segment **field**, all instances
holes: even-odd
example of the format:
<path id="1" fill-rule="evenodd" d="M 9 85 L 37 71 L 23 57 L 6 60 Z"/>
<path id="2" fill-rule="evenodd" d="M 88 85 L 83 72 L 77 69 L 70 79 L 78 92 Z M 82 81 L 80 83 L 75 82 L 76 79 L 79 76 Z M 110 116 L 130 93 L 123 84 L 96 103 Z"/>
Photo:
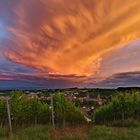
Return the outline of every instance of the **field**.
<path id="1" fill-rule="evenodd" d="M 140 138 L 140 127 L 133 128 L 119 127 L 114 127 L 100 126 L 97 126 L 93 127 L 90 131 L 88 138 L 88 140 L 139 140 Z"/>
<path id="2" fill-rule="evenodd" d="M 10 135 L 8 136 L 3 129 L 0 129 L 0 140 L 139 140 L 140 138 L 140 125 L 136 127 L 111 127 L 100 125 L 87 125 L 72 127 L 70 127 L 62 129 L 56 129 L 54 130 L 50 127 L 52 126 L 38 125 L 40 126 L 30 127 L 26 128 L 19 131 L 10 136 Z"/>

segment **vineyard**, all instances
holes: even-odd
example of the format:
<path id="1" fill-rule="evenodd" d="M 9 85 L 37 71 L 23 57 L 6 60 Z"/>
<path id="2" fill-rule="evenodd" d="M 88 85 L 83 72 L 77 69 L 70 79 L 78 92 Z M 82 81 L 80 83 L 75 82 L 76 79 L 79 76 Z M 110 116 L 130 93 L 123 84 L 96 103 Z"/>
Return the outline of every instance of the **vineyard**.
<path id="1" fill-rule="evenodd" d="M 111 102 L 108 103 L 102 106 L 96 110 L 95 110 L 94 114 L 95 118 L 95 122 L 98 123 L 104 123 L 113 121 L 122 120 L 122 121 L 132 118 L 130 119 L 134 119 L 139 120 L 140 118 L 140 92 L 138 91 L 125 91 L 127 92 L 122 92 L 118 93 L 118 95 L 114 97 L 112 97 Z"/>
<path id="2" fill-rule="evenodd" d="M 51 106 L 45 102 L 43 101 L 41 101 L 35 98 L 31 98 L 29 99 L 23 92 L 19 91 L 13 91 L 9 94 L 11 95 L 9 101 L 11 113 L 12 124 L 14 128 L 18 127 L 19 126 L 23 126 L 28 125 L 26 126 L 41 124 L 50 124 L 51 122 Z M 76 107 L 74 103 L 71 102 L 66 99 L 65 98 L 63 94 L 58 93 L 53 96 L 54 102 L 54 109 L 55 115 L 54 113 L 55 119 L 55 121 L 56 125 L 61 127 L 67 125 L 71 125 L 76 123 L 79 124 L 84 122 L 84 116 L 80 109 Z M 2 127 L 8 125 L 8 119 L 7 114 L 6 101 L 4 100 L 0 100 L 0 123 Z"/>

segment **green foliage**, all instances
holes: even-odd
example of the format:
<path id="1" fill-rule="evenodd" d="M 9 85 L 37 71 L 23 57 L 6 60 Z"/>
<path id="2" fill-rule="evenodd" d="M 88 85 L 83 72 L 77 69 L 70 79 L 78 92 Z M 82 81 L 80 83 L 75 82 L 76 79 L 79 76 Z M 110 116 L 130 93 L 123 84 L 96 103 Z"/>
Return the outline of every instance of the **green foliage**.
<path id="1" fill-rule="evenodd" d="M 97 127 L 93 127 L 90 132 L 89 136 L 89 140 L 119 140 L 119 138 L 120 140 L 119 135 L 115 134 L 113 130 L 111 128 L 103 126 L 95 126 Z"/>
<path id="2" fill-rule="evenodd" d="M 74 103 L 68 100 L 64 97 L 64 94 L 58 93 L 59 94 L 55 94 L 54 97 L 54 103 L 55 115 L 56 121 L 58 124 L 59 126 L 59 123 L 63 124 L 64 127 L 66 123 L 67 124 L 81 123 L 85 121 L 83 113 L 81 112 L 79 108 L 76 107 Z"/>
<path id="3" fill-rule="evenodd" d="M 30 127 L 25 129 L 17 134 L 17 139 L 20 140 L 49 140 L 48 133 L 48 132 L 50 129 L 50 127 L 48 126 L 38 126 L 34 127 Z"/>
<path id="4" fill-rule="evenodd" d="M 124 93 L 119 93 L 117 96 L 113 97 L 110 103 L 104 105 L 99 108 L 94 112 L 95 120 L 98 123 L 106 122 L 110 121 L 121 120 L 123 121 L 129 118 L 140 119 L 140 93 L 136 91 L 132 91 L 134 92 Z"/>
<path id="5" fill-rule="evenodd" d="M 7 117 L 6 102 L 7 101 L 1 100 L 0 100 L 0 125 L 3 126 L 5 124 Z"/>
<path id="6" fill-rule="evenodd" d="M 48 123 L 50 118 L 50 110 L 48 104 L 44 103 L 43 103 L 35 98 L 28 99 L 26 95 L 25 97 L 25 94 L 19 91 L 15 91 L 11 93 L 11 98 L 10 102 L 11 112 L 13 120 L 13 124 L 17 125 L 18 124 L 20 125 L 25 123 L 27 124 Z"/>
<path id="7" fill-rule="evenodd" d="M 77 97 L 74 102 L 76 107 L 79 107 L 83 104 L 81 102 Z"/>
<path id="8" fill-rule="evenodd" d="M 51 109 L 50 109 L 48 104 L 44 101 L 41 101 L 36 98 L 30 98 L 23 93 L 25 92 L 19 91 L 12 91 L 10 94 L 11 96 L 9 101 L 11 114 L 12 121 L 12 125 L 15 129 L 18 126 L 23 126 L 35 124 L 45 124 L 50 123 L 51 113 Z M 60 126 L 65 126 L 66 124 L 70 124 L 81 123 L 85 121 L 83 113 L 82 113 L 78 107 L 76 107 L 74 103 L 66 99 L 63 94 L 56 93 L 54 96 L 54 106 L 55 116 L 55 120 L 59 127 Z M 0 100 L 0 121 L 1 125 L 7 125 L 8 121 L 7 116 L 6 101 L 2 100 Z"/>
<path id="9" fill-rule="evenodd" d="M 107 123 L 109 122 L 105 123 L 106 124 L 109 126 L 120 127 L 124 126 L 122 127 L 138 127 L 140 125 L 140 121 L 132 118 L 125 120 L 117 120 L 113 121 L 110 123 L 111 122 Z"/>
<path id="10" fill-rule="evenodd" d="M 139 140 L 140 138 L 140 127 L 135 128 L 131 128 L 125 129 L 123 128 L 119 129 L 121 128 L 116 128 L 116 131 L 115 128 L 108 127 L 104 126 L 96 126 L 94 127 L 90 130 L 90 131 L 89 135 L 88 140 Z"/>
<path id="11" fill-rule="evenodd" d="M 0 128 L 0 138 L 6 136 L 6 132 L 4 128 Z"/>
<path id="12" fill-rule="evenodd" d="M 80 106 L 88 106 L 86 107 L 94 106 L 94 107 L 98 106 L 98 103 L 93 101 L 85 101 L 81 103 L 82 105 Z"/>

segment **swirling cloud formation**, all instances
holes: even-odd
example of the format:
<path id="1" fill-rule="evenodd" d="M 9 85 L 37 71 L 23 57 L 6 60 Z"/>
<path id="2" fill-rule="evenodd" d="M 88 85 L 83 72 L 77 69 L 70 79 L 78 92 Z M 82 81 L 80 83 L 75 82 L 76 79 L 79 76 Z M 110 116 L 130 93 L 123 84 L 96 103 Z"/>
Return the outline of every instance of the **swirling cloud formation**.
<path id="1" fill-rule="evenodd" d="M 44 0 L 0 0 L 0 25 L 4 25 L 0 29 L 3 33 L 0 34 L 0 56 L 2 60 L 0 60 L 1 68 L 1 76 L 0 80 L 8 80 L 8 75 L 10 80 L 14 79 L 15 80 L 20 79 L 24 81 L 36 83 L 39 80 L 41 84 L 52 83 L 58 81 L 69 84 L 66 85 L 76 85 L 87 86 L 92 84 L 97 85 L 112 75 L 120 73 L 140 71 L 139 62 L 139 48 L 140 40 L 139 42 L 140 30 L 140 1 L 138 0 L 95 0 Z M 8 66 L 13 71 L 12 72 L 6 71 L 2 73 Z M 2 64 L 5 60 L 9 66 Z M 119 87 L 119 82 L 115 84 Z"/>

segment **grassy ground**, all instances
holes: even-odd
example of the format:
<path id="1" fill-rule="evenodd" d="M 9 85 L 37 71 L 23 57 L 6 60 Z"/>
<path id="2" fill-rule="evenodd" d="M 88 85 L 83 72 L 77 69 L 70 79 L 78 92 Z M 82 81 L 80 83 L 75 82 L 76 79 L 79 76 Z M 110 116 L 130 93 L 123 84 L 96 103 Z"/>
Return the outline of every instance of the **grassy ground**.
<path id="1" fill-rule="evenodd" d="M 48 132 L 50 129 L 50 127 L 48 126 L 38 126 L 34 127 L 29 127 L 24 129 L 20 131 L 15 134 L 8 136 L 1 136 L 0 140 L 49 140 L 48 133 Z"/>
<path id="2" fill-rule="evenodd" d="M 22 130 L 21 130 L 12 136 L 5 136 L 7 135 L 3 129 L 0 129 L 0 140 L 140 140 L 140 126 L 134 127 L 110 127 L 104 126 L 98 125 L 100 126 L 81 126 L 73 127 L 62 129 L 56 129 L 54 130 L 50 128 L 52 127 L 47 126 L 43 126 L 29 127 Z"/>
<path id="3" fill-rule="evenodd" d="M 88 130 L 89 130 L 88 126 L 83 126 L 73 127 L 62 129 L 57 129 L 53 130 L 51 127 L 47 126 L 35 126 L 37 127 L 32 127 L 26 128 L 20 131 L 15 134 L 13 134 L 13 136 L 9 137 L 11 136 L 6 136 L 4 131 L 3 130 L 2 128 L 0 131 L 1 135 L 0 136 L 0 140 L 87 140 Z"/>
<path id="4" fill-rule="evenodd" d="M 90 131 L 88 138 L 88 140 L 140 140 L 140 127 L 135 127 L 135 128 L 133 127 L 129 128 L 123 127 L 125 128 L 121 127 L 114 127 L 100 126 L 97 126 L 93 127 Z"/>

